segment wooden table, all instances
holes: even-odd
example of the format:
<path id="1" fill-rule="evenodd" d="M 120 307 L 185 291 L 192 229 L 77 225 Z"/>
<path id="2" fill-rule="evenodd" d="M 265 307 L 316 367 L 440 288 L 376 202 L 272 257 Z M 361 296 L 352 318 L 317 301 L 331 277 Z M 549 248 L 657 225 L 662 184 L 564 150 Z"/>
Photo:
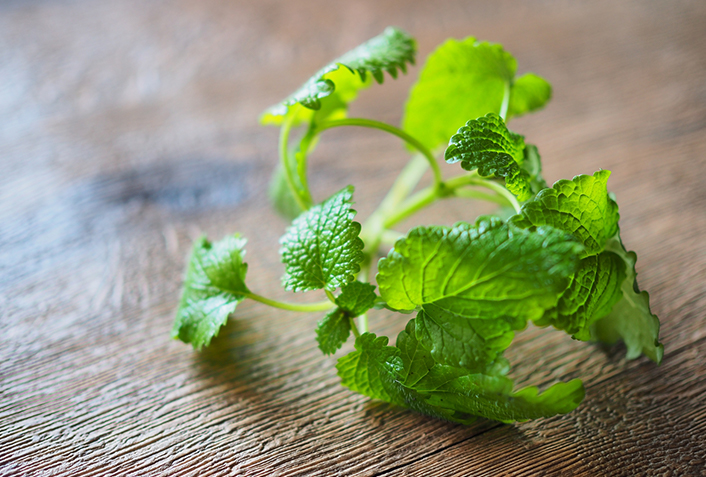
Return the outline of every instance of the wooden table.
<path id="1" fill-rule="evenodd" d="M 479 2 L 210 0 L 21 2 L 9 0 L 0 5 L 0 441 L 0 476 L 110 475 L 251 476 L 706 475 L 706 186 L 706 1 Z M 512 127 L 540 146 L 549 182 L 602 168 L 613 171 L 608 187 L 618 196 L 624 240 L 639 255 L 640 286 L 650 291 L 653 310 L 661 319 L 665 358 L 659 368 L 644 357 L 627 363 L 622 345 L 606 351 L 595 345 L 573 342 L 566 334 L 533 328 L 519 335 L 509 354 L 518 383 L 546 386 L 557 380 L 583 377 L 588 392 L 584 403 L 569 415 L 514 425 L 481 421 L 469 428 L 431 419 L 359 396 L 340 386 L 334 359 L 320 354 L 312 332 L 319 315 L 282 312 L 246 300 L 211 348 L 199 353 L 169 337 L 190 242 L 203 233 L 215 239 L 239 230 L 248 239 L 249 287 L 277 299 L 292 299 L 279 286 L 278 238 L 287 225 L 270 210 L 265 189 L 277 159 L 277 130 L 257 125 L 258 113 L 291 92 L 323 64 L 392 24 L 398 25 L 418 38 L 421 59 L 445 38 L 473 36 L 503 44 L 518 58 L 520 72 L 535 71 L 554 83 L 554 99 L 546 111 L 514 121 Z M 348 129 L 328 132 L 311 160 L 313 189 L 319 199 L 352 182 L 360 218 L 371 213 L 408 157 L 399 140 L 381 133 Z M 365 91 L 351 113 L 398 124 L 407 90 L 419 73 L 416 67 L 405 77 Z M 438 204 L 402 226 L 472 220 L 490 208 L 458 199 Z M 394 336 L 406 320 L 379 312 L 370 318 L 373 331 Z"/>

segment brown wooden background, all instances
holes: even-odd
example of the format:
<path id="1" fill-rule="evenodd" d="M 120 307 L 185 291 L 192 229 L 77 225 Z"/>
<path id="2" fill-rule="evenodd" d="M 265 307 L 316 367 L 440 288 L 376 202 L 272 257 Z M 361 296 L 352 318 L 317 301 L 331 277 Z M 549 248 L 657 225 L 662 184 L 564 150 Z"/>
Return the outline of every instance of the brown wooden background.
<path id="1" fill-rule="evenodd" d="M 706 3 L 702 1 L 392 1 L 268 0 L 60 1 L 18 1 L 0 3 L 0 476 L 61 476 L 133 475 L 225 476 L 706 475 L 706 186 Z M 582 376 L 588 392 L 584 404 L 567 416 L 509 426 L 483 421 L 469 428 L 438 421 L 366 399 L 340 387 L 332 359 L 317 350 L 312 329 L 319 316 L 284 312 L 246 301 L 210 349 L 201 353 L 168 338 L 190 242 L 204 232 L 215 240 L 238 230 L 248 238 L 249 283 L 252 290 L 280 299 L 292 299 L 279 288 L 278 238 L 286 226 L 268 207 L 265 188 L 276 161 L 277 130 L 258 126 L 258 113 L 292 91 L 322 65 L 391 24 L 402 27 L 419 39 L 420 60 L 446 37 L 474 36 L 504 44 L 518 59 L 520 72 L 535 71 L 554 83 L 555 97 L 546 111 L 514 121 L 512 127 L 540 146 L 549 182 L 602 168 L 614 171 L 608 186 L 619 198 L 625 243 L 639 253 L 640 285 L 651 292 L 653 309 L 661 318 L 665 358 L 660 368 L 643 358 L 626 363 L 621 345 L 610 350 L 574 342 L 562 333 L 532 329 L 520 335 L 509 353 L 518 382 L 542 385 Z M 398 139 L 377 132 L 351 129 L 328 132 L 313 157 L 312 187 L 319 198 L 353 182 L 361 220 L 373 210 L 408 157 Z M 406 92 L 418 73 L 415 67 L 408 76 L 364 92 L 351 113 L 398 124 Z M 472 219 L 488 207 L 458 200 L 435 205 L 417 221 L 449 224 Z M 407 320 L 376 313 L 371 319 L 371 330 L 394 336 Z"/>

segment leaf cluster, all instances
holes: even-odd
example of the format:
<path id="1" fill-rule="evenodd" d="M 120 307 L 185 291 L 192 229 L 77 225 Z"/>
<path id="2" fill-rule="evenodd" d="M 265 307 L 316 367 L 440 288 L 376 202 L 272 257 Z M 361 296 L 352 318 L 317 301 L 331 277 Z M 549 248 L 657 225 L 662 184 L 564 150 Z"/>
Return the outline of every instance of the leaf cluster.
<path id="1" fill-rule="evenodd" d="M 568 413 L 578 406 L 586 393 L 580 379 L 556 383 L 541 392 L 534 386 L 515 390 L 504 352 L 529 322 L 562 330 L 578 341 L 625 342 L 629 360 L 644 354 L 659 364 L 664 350 L 658 340 L 659 320 L 650 311 L 648 294 L 636 286 L 636 253 L 627 251 L 620 238 L 618 205 L 606 189 L 610 172 L 603 170 L 546 185 L 538 149 L 506 126 L 509 119 L 540 109 L 551 98 L 551 85 L 532 72 L 517 76 L 517 60 L 500 46 L 470 38 L 446 41 L 429 56 L 407 102 L 401 128 L 364 118 L 347 118 L 347 105 L 373 80 L 382 83 L 385 71 L 394 78 L 415 62 L 416 42 L 400 29 L 390 28 L 321 69 L 297 90 L 261 116 L 262 123 L 281 126 L 280 168 L 274 175 L 271 192 L 276 209 L 293 220 L 280 241 L 280 254 L 285 270 L 281 285 L 290 292 L 322 291 L 328 300 L 308 304 L 280 302 L 254 293 L 246 285 L 245 240 L 236 234 L 213 244 L 203 237 L 194 246 L 172 335 L 199 349 L 209 343 L 242 300 L 249 298 L 284 310 L 326 312 L 314 329 L 320 350 L 332 356 L 354 335 L 354 349 L 338 359 L 336 366 L 343 385 L 364 395 L 442 419 L 466 424 L 480 417 L 508 423 Z M 344 125 L 380 129 L 404 140 L 419 155 L 405 168 L 381 205 L 363 224 L 355 221 L 352 185 L 317 203 L 307 183 L 307 159 L 323 131 Z M 395 225 L 424 207 L 449 197 L 489 200 L 503 207 L 497 214 L 445 226 L 418 226 L 403 234 L 394 230 Z M 388 339 L 367 331 L 367 314 L 379 307 L 412 316 L 391 347 Z M 460 164 L 460 175 L 444 178 L 435 160 L 442 145 L 445 162 Z M 369 283 L 374 260 L 391 235 L 398 238 L 377 263 L 376 285 Z M 431 166 L 435 183 L 417 193 L 412 192 L 427 166 Z"/>

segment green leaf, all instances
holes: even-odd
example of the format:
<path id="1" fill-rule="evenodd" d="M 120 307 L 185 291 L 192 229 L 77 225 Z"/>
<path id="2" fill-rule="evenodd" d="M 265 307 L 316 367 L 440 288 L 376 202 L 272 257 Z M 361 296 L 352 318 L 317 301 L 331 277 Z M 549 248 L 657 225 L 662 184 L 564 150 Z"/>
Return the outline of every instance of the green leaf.
<path id="1" fill-rule="evenodd" d="M 331 355 L 335 353 L 347 340 L 350 334 L 351 328 L 349 317 L 345 311 L 339 308 L 336 308 L 328 313 L 322 320 L 318 322 L 316 330 L 317 340 L 319 347 L 324 354 Z"/>
<path id="2" fill-rule="evenodd" d="M 489 112 L 486 116 L 470 120 L 452 136 L 444 155 L 447 163 L 455 163 L 460 161 L 462 168 L 468 171 L 477 170 L 481 176 L 497 176 L 505 178 L 507 188 L 522 201 L 529 199 L 532 195 L 530 185 L 530 177 L 521 167 L 525 157 L 524 153 L 525 145 L 523 137 L 508 130 L 503 120 L 496 114 Z"/>
<path id="3" fill-rule="evenodd" d="M 417 381 L 427 374 L 436 363 L 431 354 L 416 338 L 416 320 L 412 319 L 407 324 L 405 330 L 399 333 L 397 338 L 396 345 L 401 351 L 401 357 L 403 361 L 403 368 L 399 370 L 398 381 L 402 384 L 409 387 L 413 386 Z"/>
<path id="4" fill-rule="evenodd" d="M 363 333 L 355 342 L 355 351 L 339 359 L 336 366 L 343 385 L 352 390 L 373 398 L 404 406 L 405 404 L 400 394 L 396 380 L 402 366 L 401 353 L 398 348 L 387 346 L 388 338 L 383 336 L 379 337 L 372 333 Z"/>
<path id="5" fill-rule="evenodd" d="M 617 232 L 619 214 L 617 205 L 608 195 L 606 187 L 610 171 L 600 170 L 592 176 L 579 175 L 570 180 L 561 180 L 556 182 L 551 189 L 543 189 L 535 199 L 523 205 L 519 214 L 509 220 L 517 226 L 526 227 L 548 225 L 570 233 L 585 246 L 584 257 L 600 253 L 605 247 L 606 240 Z"/>
<path id="6" fill-rule="evenodd" d="M 462 40 L 449 39 L 429 55 L 418 80 L 411 90 L 402 123 L 403 129 L 416 138 L 431 150 L 446 143 L 451 136 L 469 119 L 475 119 L 490 113 L 500 114 L 505 95 L 509 94 L 508 117 L 520 115 L 543 106 L 551 95 L 551 88 L 547 92 L 548 83 L 536 75 L 526 74 L 514 80 L 518 62 L 500 45 L 477 41 L 472 36 Z"/>
<path id="7" fill-rule="evenodd" d="M 498 375 L 474 374 L 462 369 L 435 363 L 418 340 L 415 320 L 410 320 L 405 330 L 397 337 L 397 345 L 401 351 L 402 367 L 398 374 L 398 382 L 402 387 L 401 394 L 409 407 L 424 414 L 465 424 L 471 423 L 474 415 L 505 422 L 518 421 L 567 413 L 576 408 L 584 396 L 584 388 L 579 380 L 555 384 L 539 396 L 535 386 L 512 393 L 513 383 L 510 379 Z"/>
<path id="8" fill-rule="evenodd" d="M 412 310 L 431 303 L 444 310 L 468 318 L 491 319 L 501 317 L 512 317 L 516 319 L 535 319 L 541 316 L 544 310 L 553 307 L 578 265 L 578 255 L 583 248 L 566 234 L 550 227 L 539 228 L 535 231 L 521 229 L 492 217 L 480 217 L 474 225 L 461 222 L 451 227 L 431 226 L 412 229 L 406 237 L 399 240 L 389 254 L 379 262 L 377 279 L 381 295 L 390 306 L 399 310 Z"/>
<path id="9" fill-rule="evenodd" d="M 416 318 L 417 339 L 430 351 L 433 358 L 437 363 L 463 368 L 472 372 L 484 373 L 499 357 L 500 353 L 508 347 L 514 338 L 514 330 L 525 325 L 521 320 L 513 326 L 511 320 L 501 319 L 469 319 L 446 311 L 432 304 L 423 306 Z"/>
<path id="10" fill-rule="evenodd" d="M 615 343 L 619 339 L 623 339 L 627 348 L 627 359 L 635 359 L 643 353 L 658 364 L 662 361 L 664 350 L 663 345 L 658 341 L 660 324 L 658 317 L 651 312 L 649 302 L 649 294 L 645 291 L 640 291 L 636 279 L 637 274 L 635 267 L 637 256 L 634 252 L 627 252 L 618 234 L 607 242 L 606 249 L 618 255 L 624 261 L 626 268 L 626 276 L 621 285 L 623 297 L 612 309 L 608 315 L 596 322 L 590 332 L 595 339 L 611 344 Z"/>
<path id="11" fill-rule="evenodd" d="M 348 103 L 355 99 L 359 90 L 370 85 L 368 73 L 379 83 L 383 83 L 385 70 L 395 79 L 399 70 L 406 72 L 407 63 L 414 64 L 416 51 L 416 44 L 413 38 L 401 30 L 389 26 L 382 34 L 371 39 L 322 68 L 301 87 L 279 104 L 268 109 L 261 117 L 262 124 L 281 124 L 285 115 L 292 114 L 296 116 L 294 125 L 304 122 L 320 122 L 326 119 L 336 119 L 345 116 Z"/>
<path id="12" fill-rule="evenodd" d="M 597 255 L 590 256 L 582 260 L 579 269 L 572 279 L 571 283 L 559 300 L 557 307 L 547 311 L 543 317 L 534 323 L 539 326 L 551 325 L 558 329 L 564 330 L 577 340 L 588 341 L 591 337 L 589 328 L 594 322 L 608 314 L 613 306 L 623 297 L 621 286 L 625 278 L 625 264 L 621 257 L 612 252 L 605 251 Z"/>
<path id="13" fill-rule="evenodd" d="M 233 313 L 238 303 L 243 300 L 249 291 L 245 284 L 245 277 L 247 270 L 247 264 L 243 263 L 245 239 L 235 234 L 212 245 L 204 236 L 194 243 L 187 271 L 181 299 L 171 335 L 187 343 L 191 343 L 195 349 L 207 346 L 227 320 L 229 314 Z"/>
<path id="14" fill-rule="evenodd" d="M 416 382 L 413 388 L 417 396 L 429 406 L 487 418 L 504 422 L 522 421 L 568 413 L 575 409 L 583 400 L 585 393 L 582 382 L 578 378 L 565 383 L 556 383 L 539 395 L 537 387 L 528 387 L 513 393 L 513 381 L 505 377 L 476 374 L 459 375 L 457 370 L 444 366 L 434 366 L 424 378 Z"/>
<path id="15" fill-rule="evenodd" d="M 434 149 L 443 144 L 470 118 L 477 118 L 491 112 L 499 113 L 506 87 L 511 83 L 517 67 L 516 60 L 499 45 L 476 41 L 472 36 L 462 40 L 449 39 L 430 54 L 420 74 L 419 80 L 412 88 L 405 110 L 403 121 L 403 129 L 419 140 L 429 149 Z"/>
<path id="16" fill-rule="evenodd" d="M 517 78 L 512 85 L 507 116 L 508 120 L 513 117 L 516 117 L 541 108 L 548 102 L 552 94 L 552 87 L 546 80 L 532 73 L 527 73 Z"/>
<path id="17" fill-rule="evenodd" d="M 349 317 L 356 317 L 365 313 L 374 306 L 377 296 L 374 291 L 376 287 L 368 283 L 364 283 L 356 280 L 343 285 L 341 289 L 341 293 L 335 300 L 337 305 L 348 314 Z"/>
<path id="18" fill-rule="evenodd" d="M 297 218 L 287 230 L 281 241 L 280 251 L 286 270 L 282 281 L 285 288 L 297 292 L 324 288 L 330 291 L 351 281 L 360 270 L 360 263 L 363 258 L 363 241 L 358 237 L 361 228 L 360 224 L 353 221 L 356 211 L 350 208 L 354 187 L 348 186 L 332 196 L 324 202 L 311 208 Z"/>

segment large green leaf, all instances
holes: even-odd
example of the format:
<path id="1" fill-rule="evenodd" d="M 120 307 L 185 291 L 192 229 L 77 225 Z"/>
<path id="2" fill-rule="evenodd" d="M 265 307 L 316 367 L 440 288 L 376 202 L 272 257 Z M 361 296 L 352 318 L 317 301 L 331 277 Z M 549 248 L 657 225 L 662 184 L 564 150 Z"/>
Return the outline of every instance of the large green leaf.
<path id="1" fill-rule="evenodd" d="M 268 109 L 261 117 L 262 124 L 281 124 L 285 115 L 294 114 L 294 124 L 314 121 L 319 122 L 325 119 L 334 119 L 345 116 L 348 103 L 355 99 L 359 90 L 370 85 L 368 73 L 379 83 L 383 83 L 385 70 L 395 79 L 399 70 L 406 72 L 407 63 L 414 64 L 416 51 L 416 42 L 408 34 L 396 28 L 388 27 L 384 32 L 345 54 L 322 68 L 297 90 L 280 103 Z"/>
<path id="2" fill-rule="evenodd" d="M 235 234 L 212 245 L 204 236 L 194 243 L 187 271 L 181 299 L 172 331 L 172 336 L 192 345 L 196 349 L 207 346 L 236 307 L 249 291 L 245 284 L 245 277 L 247 270 L 247 264 L 243 263 L 245 239 Z"/>
<path id="3" fill-rule="evenodd" d="M 613 252 L 623 260 L 626 270 L 626 276 L 621 285 L 623 297 L 612 309 L 608 315 L 597 321 L 591 330 L 592 336 L 596 339 L 612 344 L 622 338 L 627 348 L 627 359 L 635 359 L 643 353 L 656 363 L 660 363 L 664 353 L 663 345 L 658 341 L 660 325 L 658 317 L 651 312 L 648 293 L 639 289 L 636 279 L 637 274 L 635 267 L 637 256 L 634 252 L 627 252 L 618 234 L 610 239 L 606 245 L 606 250 Z"/>
<path id="4" fill-rule="evenodd" d="M 482 217 L 473 225 L 461 222 L 451 227 L 436 226 L 415 228 L 404 238 L 399 240 L 386 258 L 380 259 L 377 279 L 381 295 L 391 307 L 400 310 L 411 310 L 432 303 L 441 309 L 468 318 L 491 319 L 502 317 L 513 317 L 519 319 L 535 319 L 542 315 L 543 311 L 555 305 L 559 295 L 567 287 L 569 278 L 579 265 L 577 256 L 583 248 L 564 233 L 550 227 L 541 227 L 534 231 L 521 229 L 492 217 Z"/>
<path id="5" fill-rule="evenodd" d="M 411 90 L 402 123 L 404 129 L 430 149 L 443 145 L 469 118 L 474 119 L 492 112 L 499 114 L 506 93 L 510 93 L 508 115 L 516 116 L 543 106 L 542 97 L 546 102 L 550 96 L 541 92 L 540 77 L 526 75 L 518 78 L 516 88 L 514 81 L 517 64 L 516 60 L 498 44 L 477 41 L 472 36 L 462 40 L 449 39 L 430 54 L 420 74 L 420 78 Z"/>
<path id="6" fill-rule="evenodd" d="M 358 237 L 361 228 L 360 224 L 353 221 L 356 211 L 350 208 L 354 187 L 348 186 L 337 193 L 321 204 L 315 206 L 298 217 L 287 230 L 281 241 L 280 251 L 286 270 L 282 281 L 285 288 L 296 292 L 323 288 L 333 290 L 351 281 L 360 270 L 360 263 L 363 258 L 363 241 Z"/>
<path id="7" fill-rule="evenodd" d="M 587 341 L 591 338 L 589 328 L 594 322 L 608 314 L 613 306 L 623 297 L 621 286 L 625 278 L 625 264 L 621 257 L 612 252 L 604 251 L 602 253 L 584 258 L 581 262 L 580 268 L 572 278 L 571 283 L 560 299 L 556 307 L 547 311 L 541 319 L 535 321 L 535 325 L 542 326 L 551 325 L 558 329 L 564 330 L 575 339 Z"/>
<path id="8" fill-rule="evenodd" d="M 418 227 L 396 243 L 395 247 L 379 264 L 378 280 L 381 295 L 392 308 L 399 310 L 421 309 L 417 317 L 417 337 L 437 362 L 482 373 L 512 341 L 515 330 L 523 328 L 527 320 L 540 318 L 546 309 L 552 308 L 567 285 L 578 264 L 578 254 L 583 248 L 564 233 L 552 228 L 543 228 L 531 231 L 510 226 L 495 218 L 482 218 L 474 225 L 459 223 L 452 227 Z"/>
<path id="9" fill-rule="evenodd" d="M 452 136 L 444 155 L 447 163 L 461 162 L 462 168 L 468 171 L 477 170 L 481 176 L 497 176 L 505 178 L 507 188 L 522 201 L 529 199 L 532 195 L 529 174 L 521 168 L 525 155 L 524 151 L 525 145 L 523 137 L 508 130 L 503 120 L 496 113 L 488 113 L 486 116 L 470 120 Z"/>
<path id="10" fill-rule="evenodd" d="M 617 231 L 619 216 L 617 204 L 609 197 L 606 187 L 610 171 L 600 170 L 592 176 L 579 175 L 570 180 L 561 180 L 556 182 L 551 189 L 543 189 L 533 201 L 524 204 L 519 214 L 511 219 L 512 223 L 521 227 L 549 225 L 572 234 L 576 238 L 585 246 L 584 257 L 600 253 L 605 247 L 606 240 L 614 235 Z"/>

